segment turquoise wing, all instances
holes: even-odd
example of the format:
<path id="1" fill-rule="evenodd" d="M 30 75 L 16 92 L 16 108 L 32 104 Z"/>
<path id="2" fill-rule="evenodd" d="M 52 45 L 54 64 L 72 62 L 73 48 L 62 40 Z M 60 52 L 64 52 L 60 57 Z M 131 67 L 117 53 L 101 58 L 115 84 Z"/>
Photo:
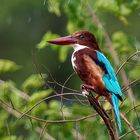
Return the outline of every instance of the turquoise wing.
<path id="1" fill-rule="evenodd" d="M 119 105 L 119 99 L 123 99 L 121 98 L 122 94 L 121 89 L 118 82 L 116 75 L 109 61 L 108 60 L 101 52 L 97 51 L 96 51 L 98 62 L 101 67 L 105 70 L 105 73 L 102 78 L 103 81 L 107 90 L 112 94 L 112 102 L 116 116 L 117 120 L 118 128 L 119 126 L 119 131 L 122 132 L 121 119 L 120 120 Z"/>
<path id="2" fill-rule="evenodd" d="M 96 51 L 98 62 L 103 64 L 106 70 L 106 73 L 104 74 L 102 79 L 105 85 L 106 89 L 112 93 L 113 93 L 120 96 L 121 98 L 122 94 L 121 89 L 119 84 L 115 73 L 112 66 L 111 65 L 109 61 L 101 52 L 97 51 Z"/>

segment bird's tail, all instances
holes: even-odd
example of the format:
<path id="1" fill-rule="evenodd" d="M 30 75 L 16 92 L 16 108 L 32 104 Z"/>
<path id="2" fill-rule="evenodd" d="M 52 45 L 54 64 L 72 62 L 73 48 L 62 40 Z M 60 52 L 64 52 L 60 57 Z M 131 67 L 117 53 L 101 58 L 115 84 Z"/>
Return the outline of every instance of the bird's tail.
<path id="1" fill-rule="evenodd" d="M 116 95 L 112 94 L 112 102 L 116 116 L 117 120 L 117 122 L 120 133 L 122 132 L 122 128 L 120 115 L 119 108 L 119 100 Z"/>

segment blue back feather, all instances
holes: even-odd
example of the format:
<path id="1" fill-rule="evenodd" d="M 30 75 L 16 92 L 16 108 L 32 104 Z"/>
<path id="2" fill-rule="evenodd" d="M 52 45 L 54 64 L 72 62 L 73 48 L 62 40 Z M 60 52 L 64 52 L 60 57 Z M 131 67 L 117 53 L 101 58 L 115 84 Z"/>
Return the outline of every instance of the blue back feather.
<path id="1" fill-rule="evenodd" d="M 104 74 L 102 78 L 103 81 L 107 90 L 112 94 L 112 102 L 116 116 L 119 129 L 120 132 L 122 132 L 121 123 L 120 115 L 119 110 L 119 100 L 117 96 L 118 94 L 121 98 L 122 94 L 121 89 L 119 84 L 115 73 L 109 61 L 108 60 L 101 52 L 97 51 L 96 50 L 97 58 L 99 62 L 104 64 L 106 69 L 107 73 Z"/>

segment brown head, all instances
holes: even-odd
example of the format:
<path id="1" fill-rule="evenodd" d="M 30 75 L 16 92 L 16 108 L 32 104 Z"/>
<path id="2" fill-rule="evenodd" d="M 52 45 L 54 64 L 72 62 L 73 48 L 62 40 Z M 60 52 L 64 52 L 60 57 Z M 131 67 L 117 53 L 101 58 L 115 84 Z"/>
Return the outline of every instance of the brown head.
<path id="1" fill-rule="evenodd" d="M 76 45 L 76 44 L 88 47 L 93 49 L 96 50 L 100 51 L 100 49 L 97 43 L 95 36 L 91 33 L 87 31 L 81 31 L 74 33 L 71 35 L 63 37 L 58 38 L 51 40 L 47 41 L 50 43 L 60 45 Z"/>

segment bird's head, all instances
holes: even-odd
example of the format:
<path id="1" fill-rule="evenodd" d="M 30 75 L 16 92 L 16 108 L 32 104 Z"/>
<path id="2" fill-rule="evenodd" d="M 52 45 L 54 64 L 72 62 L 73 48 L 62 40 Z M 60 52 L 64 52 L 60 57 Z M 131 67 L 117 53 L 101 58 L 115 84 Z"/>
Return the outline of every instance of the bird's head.
<path id="1" fill-rule="evenodd" d="M 81 31 L 74 33 L 68 36 L 58 38 L 51 40 L 47 41 L 50 43 L 60 45 L 72 45 L 74 48 L 78 46 L 77 45 L 85 46 L 93 49 L 96 50 L 100 51 L 100 49 L 96 41 L 96 40 L 95 36 L 91 33 L 87 31 Z"/>

